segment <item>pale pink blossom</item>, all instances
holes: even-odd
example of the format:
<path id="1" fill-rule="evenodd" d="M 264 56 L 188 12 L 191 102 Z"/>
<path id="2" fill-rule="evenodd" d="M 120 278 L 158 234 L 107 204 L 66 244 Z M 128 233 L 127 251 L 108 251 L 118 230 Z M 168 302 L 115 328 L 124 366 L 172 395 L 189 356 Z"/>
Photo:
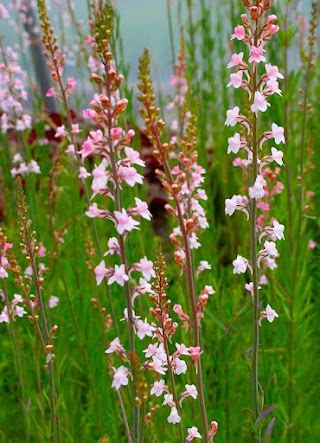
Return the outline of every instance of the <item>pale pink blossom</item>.
<path id="1" fill-rule="evenodd" d="M 234 274 L 238 274 L 245 273 L 247 269 L 248 265 L 248 260 L 243 257 L 240 255 L 238 255 L 236 259 L 232 262 L 234 268 L 233 271 Z"/>
<path id="2" fill-rule="evenodd" d="M 162 394 L 168 390 L 168 388 L 166 385 L 164 380 L 162 379 L 158 381 L 155 381 L 150 391 L 151 396 L 152 395 L 155 395 L 156 397 L 160 397 Z"/>
<path id="3" fill-rule="evenodd" d="M 138 229 L 137 227 L 139 224 L 139 222 L 135 221 L 132 217 L 128 215 L 127 211 L 123 208 L 122 208 L 121 212 L 117 211 L 114 211 L 114 215 L 116 220 L 116 227 L 117 231 L 121 236 L 124 232 L 128 232 L 134 229 Z"/>
<path id="4" fill-rule="evenodd" d="M 59 302 L 59 297 L 53 295 L 49 297 L 48 304 L 49 308 L 53 308 L 57 306 Z"/>
<path id="5" fill-rule="evenodd" d="M 254 199 L 258 199 L 263 197 L 265 195 L 264 186 L 264 180 L 262 176 L 260 175 L 258 175 L 253 186 L 249 188 L 249 194 L 250 198 Z"/>
<path id="6" fill-rule="evenodd" d="M 96 281 L 97 285 L 100 285 L 102 281 L 107 274 L 107 270 L 105 266 L 105 261 L 103 260 L 95 267 L 94 271 L 96 276 Z"/>
<path id="7" fill-rule="evenodd" d="M 143 321 L 141 319 L 137 320 L 135 324 L 137 332 L 137 335 L 141 341 L 146 336 L 152 337 L 155 327 L 151 325 L 146 321 L 148 320 Z"/>
<path id="8" fill-rule="evenodd" d="M 181 418 L 178 413 L 177 409 L 174 405 L 171 409 L 171 412 L 167 419 L 169 423 L 176 424 L 181 422 Z"/>
<path id="9" fill-rule="evenodd" d="M 272 127 L 271 125 L 272 130 L 271 132 L 272 136 L 274 139 L 276 144 L 285 143 L 284 130 L 284 128 L 280 126 L 279 127 L 276 123 L 272 123 Z"/>
<path id="10" fill-rule="evenodd" d="M 265 64 L 266 74 L 269 80 L 277 80 L 277 78 L 283 79 L 284 78 L 283 75 L 279 72 L 279 68 L 277 66 L 269 64 Z"/>
<path id="11" fill-rule="evenodd" d="M 263 312 L 262 310 L 260 314 L 259 324 L 261 325 L 261 321 L 264 317 L 265 318 L 271 323 L 275 320 L 274 319 L 279 317 L 279 316 L 273 308 L 268 304 L 267 304 L 266 308 Z"/>
<path id="12" fill-rule="evenodd" d="M 265 112 L 270 104 L 267 102 L 266 97 L 261 93 L 262 92 L 256 91 L 254 95 L 254 101 L 251 107 L 252 112 L 257 113 L 258 111 Z"/>
<path id="13" fill-rule="evenodd" d="M 231 37 L 231 40 L 236 39 L 240 41 L 245 39 L 246 35 L 245 32 L 245 28 L 241 25 L 239 25 L 234 28 L 234 32 Z"/>
<path id="14" fill-rule="evenodd" d="M 226 127 L 227 126 L 231 126 L 232 127 L 236 125 L 239 120 L 239 116 L 240 108 L 237 106 L 229 110 L 227 110 L 227 118 L 225 122 Z"/>
<path id="15" fill-rule="evenodd" d="M 239 151 L 241 147 L 241 141 L 240 134 L 238 133 L 234 133 L 236 134 L 232 137 L 228 138 L 228 148 L 227 152 L 228 154 L 232 152 L 232 153 L 237 154 Z"/>
<path id="16" fill-rule="evenodd" d="M 308 249 L 312 250 L 315 249 L 315 248 L 317 244 L 316 243 L 312 238 L 308 243 Z"/>
<path id="17" fill-rule="evenodd" d="M 201 439 L 202 438 L 200 433 L 198 432 L 198 428 L 194 426 L 192 427 L 187 429 L 188 433 L 188 435 L 186 439 L 186 442 L 190 442 L 195 438 Z"/>
<path id="18" fill-rule="evenodd" d="M 227 67 L 230 68 L 237 66 L 239 67 L 243 65 L 244 64 L 243 59 L 244 52 L 240 52 L 239 54 L 236 53 L 232 54 L 231 59 L 232 60 L 228 63 Z"/>
<path id="19" fill-rule="evenodd" d="M 243 82 L 243 71 L 241 70 L 239 71 L 231 74 L 230 77 L 230 81 L 227 85 L 227 87 L 232 86 L 236 89 L 237 89 L 241 87 Z"/>
<path id="20" fill-rule="evenodd" d="M 155 278 L 156 276 L 153 265 L 153 262 L 144 257 L 136 264 L 139 265 L 135 268 L 138 270 L 142 273 L 144 278 L 148 281 L 152 278 Z"/>
<path id="21" fill-rule="evenodd" d="M 284 165 L 283 160 L 283 152 L 280 150 L 278 150 L 274 147 L 272 147 L 271 150 L 272 159 L 279 165 L 282 166 Z"/>
<path id="22" fill-rule="evenodd" d="M 129 280 L 129 276 L 126 274 L 125 265 L 123 264 L 119 265 L 115 265 L 114 271 L 110 278 L 108 280 L 108 285 L 110 285 L 115 282 L 119 284 L 120 286 L 124 286 L 125 282 Z"/>
<path id="23" fill-rule="evenodd" d="M 265 52 L 262 45 L 257 46 L 257 47 L 253 45 L 252 44 L 250 52 L 249 63 L 251 63 L 256 62 L 254 63 L 266 62 L 266 58 L 263 56 L 263 52 Z"/>
<path id="24" fill-rule="evenodd" d="M 121 386 L 125 386 L 128 385 L 128 378 L 129 372 L 127 368 L 122 365 L 117 369 L 115 369 L 115 371 L 113 375 L 113 379 L 112 386 L 113 387 L 118 390 Z"/>

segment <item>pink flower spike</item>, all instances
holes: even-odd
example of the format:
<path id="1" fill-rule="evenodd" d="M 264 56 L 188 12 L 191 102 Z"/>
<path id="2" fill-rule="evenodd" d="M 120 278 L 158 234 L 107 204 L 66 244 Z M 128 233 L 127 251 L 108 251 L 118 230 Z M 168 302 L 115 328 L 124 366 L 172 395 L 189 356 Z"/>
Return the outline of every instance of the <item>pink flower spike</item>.
<path id="1" fill-rule="evenodd" d="M 239 25 L 234 28 L 234 32 L 231 37 L 231 40 L 236 39 L 240 41 L 245 39 L 246 35 L 244 26 L 240 25 Z"/>
<path id="2" fill-rule="evenodd" d="M 240 88 L 242 86 L 243 76 L 243 71 L 241 70 L 236 73 L 232 73 L 230 76 L 230 81 L 227 85 L 227 87 L 232 86 L 236 89 Z"/>
<path id="3" fill-rule="evenodd" d="M 267 102 L 266 97 L 261 93 L 262 92 L 256 91 L 254 95 L 254 101 L 251 107 L 252 112 L 257 113 L 258 111 L 265 112 L 270 104 Z"/>
<path id="4" fill-rule="evenodd" d="M 108 285 L 110 285 L 115 282 L 117 282 L 120 286 L 124 286 L 125 282 L 129 280 L 129 276 L 126 274 L 125 269 L 125 265 L 123 264 L 119 265 L 121 266 L 115 265 L 115 266 L 113 274 L 109 279 L 108 281 Z"/>
<path id="5" fill-rule="evenodd" d="M 253 45 L 252 45 L 250 53 L 249 62 L 250 63 L 256 62 L 254 63 L 266 62 L 266 58 L 263 56 L 263 52 L 265 52 L 262 45 L 261 44 L 257 47 Z"/>

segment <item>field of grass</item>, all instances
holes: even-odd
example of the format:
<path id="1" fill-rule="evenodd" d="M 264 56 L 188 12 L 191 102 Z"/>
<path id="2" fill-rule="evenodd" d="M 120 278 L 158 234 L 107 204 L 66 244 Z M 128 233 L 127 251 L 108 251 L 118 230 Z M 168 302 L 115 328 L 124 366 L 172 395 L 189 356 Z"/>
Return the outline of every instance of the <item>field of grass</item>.
<path id="1" fill-rule="evenodd" d="M 0 2 L 0 22 L 17 26 L 16 44 L 11 49 L 0 31 L 0 442 L 6 443 L 115 443 L 182 443 L 194 440 L 209 443 L 319 443 L 320 374 L 320 344 L 317 326 L 320 313 L 320 137 L 317 127 L 320 115 L 319 1 L 269 1 L 165 0 L 169 49 L 166 59 L 168 78 L 157 78 L 153 54 L 146 49 L 139 59 L 139 73 L 126 62 L 117 2 L 87 0 L 88 24 L 77 20 L 78 1 L 55 1 L 50 9 L 44 0 L 37 0 L 33 13 L 38 17 L 35 25 L 28 2 Z M 33 50 L 33 66 L 27 58 Z M 127 80 L 136 77 L 134 88 Z M 143 35 L 140 16 L 138 33 Z"/>

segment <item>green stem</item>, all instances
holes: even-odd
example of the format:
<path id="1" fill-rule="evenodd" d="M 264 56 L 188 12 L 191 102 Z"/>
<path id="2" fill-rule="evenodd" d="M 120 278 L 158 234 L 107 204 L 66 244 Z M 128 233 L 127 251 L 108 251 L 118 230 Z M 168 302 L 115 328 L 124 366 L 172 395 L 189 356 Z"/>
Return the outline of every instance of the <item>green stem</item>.
<path id="1" fill-rule="evenodd" d="M 173 27 L 172 17 L 171 8 L 171 4 L 170 0 L 167 0 L 167 16 L 169 32 L 170 45 L 171 51 L 171 62 L 173 67 L 175 64 L 176 59 L 175 48 L 174 40 Z"/>
<path id="2" fill-rule="evenodd" d="M 252 268 L 253 288 L 253 313 L 252 318 L 253 340 L 252 374 L 251 372 L 252 382 L 252 391 L 254 411 L 256 420 L 260 414 L 261 410 L 259 398 L 259 363 L 258 359 L 259 355 L 259 322 L 258 324 L 260 310 L 259 289 L 259 279 L 257 259 L 257 203 L 255 198 L 252 198 L 250 202 L 250 237 L 251 251 L 250 255 Z M 258 175 L 258 154 L 257 131 L 257 118 L 255 113 L 253 113 L 252 136 L 252 152 L 253 156 L 252 167 L 252 185 L 254 184 Z M 252 102 L 254 99 L 254 95 L 257 89 L 257 66 L 254 64 L 252 76 Z M 254 45 L 258 46 L 258 20 L 255 20 L 254 25 Z M 257 443 L 261 443 L 261 433 L 260 428 L 255 431 L 255 440 Z"/>

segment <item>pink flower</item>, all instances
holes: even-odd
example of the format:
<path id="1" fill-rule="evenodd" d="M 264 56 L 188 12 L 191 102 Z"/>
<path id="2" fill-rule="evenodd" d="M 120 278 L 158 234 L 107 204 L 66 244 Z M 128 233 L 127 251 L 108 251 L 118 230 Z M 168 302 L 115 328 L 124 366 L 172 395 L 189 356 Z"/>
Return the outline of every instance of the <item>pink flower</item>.
<path id="1" fill-rule="evenodd" d="M 171 412 L 167 419 L 169 423 L 171 423 L 175 424 L 180 423 L 181 419 L 181 418 L 178 413 L 177 409 L 174 405 L 171 409 Z"/>
<path id="2" fill-rule="evenodd" d="M 174 358 L 172 362 L 172 366 L 174 374 L 178 375 L 185 374 L 187 371 L 187 367 L 186 362 L 177 357 L 175 358 Z"/>
<path id="3" fill-rule="evenodd" d="M 274 242 L 270 241 L 266 241 L 264 244 L 264 249 L 268 256 L 271 257 L 278 257 L 279 255 L 278 251 L 277 250 L 276 245 Z"/>
<path id="4" fill-rule="evenodd" d="M 265 112 L 270 105 L 267 101 L 266 98 L 261 92 L 257 91 L 256 91 L 254 95 L 254 101 L 251 107 L 252 112 L 253 112 L 257 113 L 258 111 Z"/>
<path id="5" fill-rule="evenodd" d="M 263 52 L 265 52 L 262 45 L 260 45 L 257 47 L 253 45 L 252 45 L 250 53 L 249 62 L 250 63 L 254 62 L 257 63 L 262 62 L 266 62 L 266 58 L 263 56 Z"/>
<path id="6" fill-rule="evenodd" d="M 128 215 L 127 211 L 123 208 L 122 208 L 121 212 L 117 211 L 114 211 L 114 215 L 116 220 L 116 226 L 117 232 L 121 235 L 126 231 L 128 232 L 134 229 L 138 229 L 137 227 L 139 224 L 139 222 L 135 221 L 132 217 Z"/>
<path id="7" fill-rule="evenodd" d="M 149 324 L 148 323 L 145 319 L 145 321 L 142 321 L 140 318 L 136 323 L 135 325 L 137 330 L 137 335 L 141 340 L 146 336 L 152 337 L 155 328 Z"/>
<path id="8" fill-rule="evenodd" d="M 68 133 L 65 129 L 65 126 L 63 125 L 59 127 L 58 126 L 55 134 L 56 139 L 57 138 L 62 137 L 64 137 L 68 135 Z"/>
<path id="9" fill-rule="evenodd" d="M 71 131 L 73 134 L 77 134 L 81 132 L 82 132 L 79 127 L 79 124 L 72 124 L 71 127 L 72 127 Z"/>
<path id="10" fill-rule="evenodd" d="M 152 278 L 155 278 L 156 276 L 153 265 L 153 262 L 144 257 L 139 261 L 138 266 L 139 271 L 142 273 L 144 278 L 148 281 Z"/>
<path id="11" fill-rule="evenodd" d="M 272 131 L 272 136 L 274 139 L 276 144 L 285 143 L 284 130 L 284 128 L 280 126 L 279 127 L 276 123 L 272 123 L 272 127 L 271 125 Z"/>
<path id="12" fill-rule="evenodd" d="M 232 127 L 236 125 L 238 121 L 239 117 L 240 108 L 237 106 L 229 110 L 227 110 L 227 118 L 225 122 L 226 127 L 227 126 L 231 126 Z"/>
<path id="13" fill-rule="evenodd" d="M 118 177 L 122 180 L 123 180 L 131 187 L 132 187 L 137 183 L 142 184 L 143 182 L 143 176 L 137 172 L 137 170 L 133 167 L 131 167 L 119 166 L 118 173 Z"/>
<path id="14" fill-rule="evenodd" d="M 280 239 L 284 239 L 284 225 L 280 224 L 277 220 L 274 220 L 273 223 L 273 232 L 277 239 L 282 240 Z"/>
<path id="15" fill-rule="evenodd" d="M 96 276 L 96 281 L 97 285 L 100 285 L 103 279 L 107 274 L 107 270 L 105 266 L 105 262 L 106 261 L 102 260 L 99 265 L 95 267 L 94 271 Z"/>
<path id="16" fill-rule="evenodd" d="M 46 97 L 53 97 L 57 94 L 56 93 L 53 87 L 49 88 L 46 94 Z"/>
<path id="17" fill-rule="evenodd" d="M 247 269 L 248 265 L 248 260 L 243 257 L 240 255 L 238 255 L 236 259 L 232 262 L 234 268 L 233 271 L 234 274 L 238 274 L 245 273 Z"/>
<path id="18" fill-rule="evenodd" d="M 246 35 L 245 32 L 245 28 L 241 25 L 239 25 L 234 28 L 234 32 L 231 37 L 231 40 L 235 39 L 240 40 L 240 41 L 245 39 Z"/>
<path id="19" fill-rule="evenodd" d="M 156 395 L 154 396 L 159 397 L 164 393 L 162 392 L 166 392 L 168 388 L 165 384 L 165 381 L 162 379 L 159 381 L 154 382 L 153 386 L 150 391 L 151 396 L 152 395 Z"/>
<path id="20" fill-rule="evenodd" d="M 249 194 L 250 198 L 258 199 L 263 197 L 265 194 L 264 187 L 263 189 L 264 184 L 264 180 L 262 176 L 260 175 L 258 175 L 253 186 L 249 188 Z"/>
<path id="21" fill-rule="evenodd" d="M 128 164 L 135 164 L 139 165 L 143 167 L 145 166 L 145 162 L 144 161 L 140 159 L 140 155 L 138 151 L 135 150 L 130 147 L 126 146 L 124 149 L 126 156 L 126 161 L 130 163 Z"/>
<path id="22" fill-rule="evenodd" d="M 280 150 L 275 149 L 277 148 L 272 147 L 271 150 L 272 158 L 275 162 L 281 166 L 284 165 L 283 160 L 283 152 Z"/>
<path id="23" fill-rule="evenodd" d="M 110 285 L 115 282 L 117 282 L 120 286 L 124 286 L 125 282 L 129 280 L 129 276 L 126 274 L 125 269 L 125 265 L 123 264 L 119 265 L 121 266 L 115 265 L 115 266 L 113 274 L 108 280 L 108 285 Z"/>
<path id="24" fill-rule="evenodd" d="M 113 378 L 112 387 L 116 388 L 118 390 L 121 386 L 125 386 L 128 385 L 128 376 L 129 372 L 127 368 L 122 365 L 117 369 L 116 369 L 114 375 L 113 373 Z"/>
<path id="25" fill-rule="evenodd" d="M 118 354 L 119 356 L 124 357 L 126 356 L 125 351 L 122 345 L 121 345 L 119 337 L 117 337 L 112 341 L 111 341 L 109 346 L 105 352 L 105 353 L 109 354 L 114 352 Z"/>
<path id="26" fill-rule="evenodd" d="M 279 68 L 277 66 L 269 64 L 265 64 L 266 74 L 269 80 L 277 80 L 277 78 L 283 79 L 284 78 L 283 75 L 279 72 Z"/>
<path id="27" fill-rule="evenodd" d="M 0 266 L 0 278 L 3 279 L 8 277 L 8 273 L 7 272 L 3 266 Z"/>
<path id="28" fill-rule="evenodd" d="M 194 438 L 198 438 L 200 439 L 202 438 L 199 432 L 197 427 L 193 426 L 193 427 L 187 429 L 188 433 L 188 435 L 186 439 L 186 442 L 191 442 Z"/>
<path id="29" fill-rule="evenodd" d="M 232 152 L 233 153 L 235 154 L 239 152 L 241 145 L 240 133 L 234 133 L 236 134 L 232 137 L 228 138 L 228 148 L 227 152 L 228 154 Z"/>
<path id="30" fill-rule="evenodd" d="M 48 304 L 49 308 L 53 308 L 57 306 L 59 302 L 59 298 L 56 296 L 53 295 L 49 297 Z"/>
<path id="31" fill-rule="evenodd" d="M 267 303 L 266 309 L 260 313 L 259 325 L 261 325 L 261 321 L 263 318 L 267 318 L 267 319 L 271 324 L 274 320 L 274 319 L 279 317 L 279 316 L 273 308 L 268 304 Z"/>
<path id="32" fill-rule="evenodd" d="M 86 179 L 87 177 L 91 176 L 91 174 L 87 172 L 86 168 L 82 166 L 81 165 L 79 169 L 79 173 L 78 177 L 82 179 Z"/>
<path id="33" fill-rule="evenodd" d="M 239 67 L 239 66 L 243 65 L 243 57 L 244 53 L 242 52 L 238 54 L 236 53 L 232 54 L 231 59 L 232 60 L 228 63 L 227 67 L 230 68 L 237 66 Z"/>
<path id="34" fill-rule="evenodd" d="M 241 70 L 236 73 L 232 73 L 230 76 L 230 81 L 227 85 L 227 87 L 232 86 L 236 89 L 240 88 L 242 86 L 243 76 L 243 71 Z"/>
<path id="35" fill-rule="evenodd" d="M 77 81 L 72 77 L 68 77 L 67 82 L 67 89 L 70 91 L 72 91 L 75 87 L 77 83 Z"/>
<path id="36" fill-rule="evenodd" d="M 316 245 L 317 245 L 315 241 L 312 239 L 311 239 L 308 244 L 308 249 L 312 250 L 315 249 Z"/>
<path id="37" fill-rule="evenodd" d="M 109 248 L 105 255 L 111 254 L 111 255 L 115 254 L 119 254 L 120 256 L 120 248 L 119 243 L 116 237 L 113 237 L 108 240 L 108 248 Z"/>
<path id="38" fill-rule="evenodd" d="M 148 208 L 148 207 L 147 203 L 143 201 L 136 197 L 135 198 L 135 204 L 136 206 L 132 209 L 132 213 L 134 213 L 134 215 L 139 215 L 145 219 L 149 220 L 150 221 L 152 217 L 152 215 Z"/>

